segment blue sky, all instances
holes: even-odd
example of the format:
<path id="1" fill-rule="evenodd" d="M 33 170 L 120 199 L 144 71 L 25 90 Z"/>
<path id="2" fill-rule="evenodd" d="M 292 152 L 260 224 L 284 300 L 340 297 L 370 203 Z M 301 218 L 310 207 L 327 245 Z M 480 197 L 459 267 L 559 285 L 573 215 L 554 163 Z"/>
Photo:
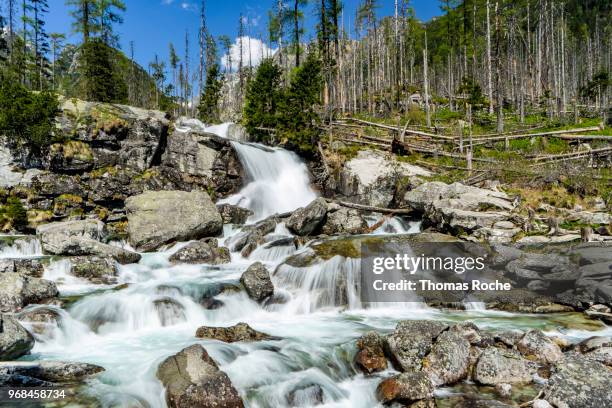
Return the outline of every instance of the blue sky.
<path id="1" fill-rule="evenodd" d="M 180 54 L 183 54 L 184 46 L 185 30 L 189 30 L 192 44 L 190 48 L 191 60 L 195 62 L 197 47 L 196 43 L 199 17 L 198 6 L 199 0 L 125 0 L 127 11 L 124 15 L 124 24 L 117 26 L 116 31 L 121 35 L 121 47 L 127 53 L 130 41 L 134 41 L 136 60 L 145 67 L 153 58 L 156 53 L 163 59 L 167 59 L 169 41 L 173 42 Z M 235 39 L 238 29 L 239 14 L 243 13 L 250 21 L 251 37 L 258 38 L 262 36 L 265 42 L 266 34 L 267 11 L 276 0 L 207 0 L 207 18 L 209 29 L 214 36 L 226 34 Z M 64 0 L 50 0 L 51 9 L 47 21 L 47 32 L 70 32 L 71 21 L 68 8 L 64 4 Z M 439 2 L 435 0 L 412 0 L 411 3 L 420 19 L 427 20 L 440 13 Z M 345 10 L 344 18 L 346 27 L 354 21 L 355 11 L 361 0 L 344 0 Z M 380 0 L 377 13 L 379 17 L 393 14 L 394 0 Z M 310 6 L 306 12 L 308 30 L 307 37 L 312 36 L 312 29 L 316 21 L 314 7 Z M 319 3 L 311 0 L 310 3 Z"/>

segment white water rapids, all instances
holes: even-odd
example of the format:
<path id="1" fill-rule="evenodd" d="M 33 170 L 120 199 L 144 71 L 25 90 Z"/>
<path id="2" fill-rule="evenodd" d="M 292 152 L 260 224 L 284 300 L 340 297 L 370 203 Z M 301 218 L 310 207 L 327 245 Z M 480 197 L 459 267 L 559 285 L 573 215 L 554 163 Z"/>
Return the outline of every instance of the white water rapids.
<path id="1" fill-rule="evenodd" d="M 356 338 L 368 330 L 391 331 L 400 319 L 438 319 L 448 321 L 471 320 L 483 328 L 513 328 L 548 327 L 546 318 L 536 319 L 500 312 L 473 310 L 462 312 L 444 312 L 423 306 L 362 309 L 358 299 L 349 294 L 349 308 L 341 309 L 333 306 L 335 281 L 340 274 L 352 275 L 360 265 L 357 261 L 337 256 L 322 264 L 306 268 L 282 267 L 273 278 L 276 292 L 285 302 L 262 306 L 249 299 L 244 292 L 229 292 L 214 296 L 225 304 L 216 310 L 207 310 L 200 302 L 203 297 L 217 294 L 221 286 L 237 283 L 242 272 L 255 260 L 262 260 L 271 272 L 294 250 L 283 247 L 259 247 L 247 260 L 234 252 L 231 263 L 219 266 L 199 265 L 171 265 L 167 258 L 185 243 L 164 251 L 144 254 L 140 264 L 120 266 L 119 283 L 126 285 L 119 290 L 89 283 L 70 276 L 68 260 L 55 261 L 46 269 L 45 277 L 56 281 L 63 296 L 80 295 L 64 310 L 50 305 L 60 316 L 60 324 L 45 334 L 36 334 L 37 342 L 29 359 L 42 359 L 87 362 L 103 366 L 106 370 L 88 384 L 83 392 L 101 401 L 103 407 L 165 408 L 164 390 L 155 375 L 159 363 L 169 356 L 194 343 L 202 344 L 228 375 L 249 407 L 289 407 L 288 394 L 297 390 L 293 406 L 314 406 L 317 398 L 314 385 L 323 391 L 323 407 L 371 408 L 378 406 L 375 397 L 376 384 L 390 371 L 367 377 L 357 372 L 352 363 Z M 308 203 L 317 196 L 311 187 L 306 166 L 294 155 L 284 150 L 234 142 L 235 147 L 250 179 L 240 193 L 225 200 L 252 209 L 254 221 L 275 213 L 290 211 Z M 228 326 L 244 321 L 257 330 L 282 338 L 281 340 L 226 344 L 217 341 L 196 339 L 194 335 L 198 326 Z M 15 255 L 38 256 L 41 250 L 35 241 L 26 241 L 6 247 L 1 256 L 10 258 Z M 418 232 L 418 224 L 408 224 L 394 218 L 374 233 L 394 233 Z M 567 332 L 568 337 L 585 337 L 592 334 L 586 332 Z M 288 232 L 281 224 L 272 235 L 287 236 Z M 240 230 L 226 226 L 224 240 Z M 226 126 L 208 130 L 223 132 Z"/>

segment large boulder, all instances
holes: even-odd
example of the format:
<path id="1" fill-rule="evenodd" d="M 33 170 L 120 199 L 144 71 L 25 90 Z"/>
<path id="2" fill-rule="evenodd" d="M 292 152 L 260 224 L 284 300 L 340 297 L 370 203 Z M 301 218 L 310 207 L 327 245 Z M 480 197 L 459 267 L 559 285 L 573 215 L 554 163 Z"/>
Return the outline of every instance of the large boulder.
<path id="1" fill-rule="evenodd" d="M 220 370 L 217 364 L 200 344 L 195 344 L 184 349 L 178 353 L 169 357 L 161 363 L 157 371 L 157 377 L 166 389 L 166 402 L 169 408 L 194 408 L 198 407 L 235 408 L 243 408 L 244 404 L 237 391 L 232 384 L 227 374 Z"/>
<path id="2" fill-rule="evenodd" d="M 534 363 L 525 359 L 516 352 L 512 350 L 504 350 L 492 347 L 486 349 L 480 356 L 476 365 L 474 373 L 474 380 L 479 383 L 484 385 L 511 384 L 520 383 L 518 384 L 530 383 L 533 379 L 537 367 Z"/>
<path id="3" fill-rule="evenodd" d="M 432 381 L 436 386 L 455 383 L 467 377 L 470 364 L 470 343 L 460 333 L 453 331 L 448 331 L 441 334 L 432 348 L 430 353 L 426 356 L 423 362 L 424 370 L 430 377 Z"/>
<path id="4" fill-rule="evenodd" d="M 611 369 L 593 359 L 575 354 L 571 354 L 557 362 L 553 368 L 552 373 L 547 385 L 544 389 L 544 399 L 548 401 L 554 406 L 560 408 L 587 408 L 612 406 L 612 376 Z"/>
<path id="5" fill-rule="evenodd" d="M 387 336 L 386 341 L 387 346 L 386 351 L 390 359 L 398 370 L 408 372 L 421 370 L 423 359 L 431 350 L 432 342 L 449 326 L 441 322 L 422 320 L 406 320 L 398 323 L 394 332 Z"/>
<path id="6" fill-rule="evenodd" d="M 345 163 L 339 175 L 336 189 L 338 194 L 348 201 L 379 207 L 389 207 L 403 187 L 412 183 L 417 183 L 420 177 L 430 176 L 431 172 L 423 168 L 396 160 L 392 155 L 374 150 L 361 150 L 356 157 Z"/>
<path id="7" fill-rule="evenodd" d="M 30 333 L 14 318 L 12 316 L 0 314 L 0 360 L 4 361 L 9 360 L 14 360 L 28 353 L 34 347 L 34 339 Z"/>
<path id="8" fill-rule="evenodd" d="M 238 190 L 242 184 L 243 169 L 231 144 L 228 140 L 211 133 L 204 131 L 202 124 L 191 120 L 180 120 L 174 132 L 169 135 L 166 149 L 163 156 L 163 166 L 178 170 L 182 181 L 191 182 L 211 188 L 222 195 L 233 192 Z"/>
<path id="9" fill-rule="evenodd" d="M 321 229 L 321 233 L 329 235 L 340 234 L 357 234 L 362 233 L 366 230 L 368 226 L 367 222 L 360 211 L 353 209 L 343 207 L 331 209 L 331 204 L 328 208 L 326 220 Z"/>
<path id="10" fill-rule="evenodd" d="M 272 337 L 264 333 L 255 330 L 245 323 L 239 323 L 230 327 L 215 327 L 203 326 L 197 329 L 195 337 L 207 339 L 213 339 L 228 343 L 239 342 L 250 342 L 271 339 Z"/>
<path id="11" fill-rule="evenodd" d="M 459 183 L 447 184 L 440 182 L 427 182 L 406 193 L 403 198 L 406 205 L 418 211 L 423 213 L 427 222 L 440 230 L 462 230 L 469 231 L 482 230 L 480 235 L 497 238 L 493 241 L 503 242 L 508 241 L 520 230 L 510 221 L 512 212 L 516 205 L 515 201 L 505 193 L 497 191 L 468 186 Z"/>
<path id="12" fill-rule="evenodd" d="M 181 191 L 159 191 L 157 192 L 148 192 L 135 196 L 129 197 L 126 201 L 126 206 L 128 217 L 128 232 L 131 245 L 142 251 L 152 251 L 165 244 L 174 242 L 214 236 L 221 232 L 223 223 L 219 212 L 207 193 L 200 191 L 185 192 Z"/>
<path id="13" fill-rule="evenodd" d="M 97 220 L 79 220 L 75 221 L 57 222 L 42 225 L 37 228 L 37 235 L 40 240 L 44 252 L 53 255 L 76 256 L 83 256 L 92 255 L 102 257 L 111 257 L 121 264 L 137 263 L 141 259 L 141 255 L 116 246 L 111 245 L 99 242 L 105 238 L 105 233 L 104 224 Z"/>
<path id="14" fill-rule="evenodd" d="M 529 330 L 518 343 L 517 346 L 518 350 L 524 355 L 528 357 L 535 358 L 536 360 L 546 364 L 553 363 L 563 358 L 563 354 L 559 346 L 545 335 L 539 330 Z"/>
<path id="15" fill-rule="evenodd" d="M 416 373 L 403 373 L 384 380 L 377 386 L 377 394 L 378 400 L 386 404 L 394 402 L 405 404 L 420 400 L 431 399 L 433 396 L 434 386 L 430 379 L 425 373 L 418 372 Z"/>
<path id="16" fill-rule="evenodd" d="M 274 286 L 271 280 L 269 272 L 261 262 L 256 262 L 250 266 L 241 276 L 240 281 L 245 288 L 249 297 L 258 302 L 260 302 L 268 298 L 274 294 Z"/>
<path id="17" fill-rule="evenodd" d="M 226 247 L 219 247 L 217 239 L 213 238 L 206 238 L 201 240 L 190 243 L 173 254 L 169 259 L 171 262 L 182 263 L 190 263 L 195 264 L 202 263 L 215 265 L 229 263 L 231 259 L 229 251 Z"/>
<path id="18" fill-rule="evenodd" d="M 36 233 L 41 242 L 42 247 L 45 252 L 56 255 L 63 255 L 68 253 L 71 243 L 74 238 L 82 238 L 97 241 L 101 241 L 104 237 L 105 233 L 104 228 L 104 224 L 98 220 L 76 220 L 74 221 L 58 222 L 41 225 L 37 229 Z"/>
<path id="19" fill-rule="evenodd" d="M 9 258 L 5 259 L 0 259 L 0 273 L 13 272 L 32 277 L 41 278 L 44 272 L 44 267 L 42 263 L 38 260 L 34 259 L 12 259 Z"/>
<path id="20" fill-rule="evenodd" d="M 275 216 L 272 216 L 256 223 L 256 224 L 246 226 L 237 234 L 230 239 L 227 244 L 230 250 L 234 252 L 237 251 L 241 251 L 241 256 L 248 257 L 257 247 L 265 242 L 265 236 L 271 233 L 275 230 L 278 220 Z"/>
<path id="21" fill-rule="evenodd" d="M 297 235 L 304 236 L 311 235 L 317 231 L 324 221 L 327 213 L 327 204 L 324 198 L 318 198 L 305 207 L 295 210 L 287 220 L 286 225 L 289 230 Z"/>
<path id="22" fill-rule="evenodd" d="M 0 312 L 15 312 L 30 304 L 34 304 L 56 297 L 59 293 L 55 283 L 44 279 L 36 278 L 13 272 L 11 273 L 0 273 Z"/>

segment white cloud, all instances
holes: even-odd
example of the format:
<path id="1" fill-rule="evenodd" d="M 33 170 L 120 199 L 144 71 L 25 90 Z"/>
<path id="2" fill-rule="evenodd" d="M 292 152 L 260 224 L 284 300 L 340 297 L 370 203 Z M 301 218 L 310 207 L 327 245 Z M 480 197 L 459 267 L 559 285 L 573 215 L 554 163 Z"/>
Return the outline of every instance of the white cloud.
<path id="1" fill-rule="evenodd" d="M 197 4 L 184 1 L 182 2 L 181 2 L 180 6 L 183 10 L 192 11 L 196 11 L 197 9 Z"/>
<path id="2" fill-rule="evenodd" d="M 237 38 L 231 47 L 230 52 L 232 63 L 231 67 L 228 66 L 227 54 L 222 55 L 222 65 L 226 68 L 230 68 L 234 71 L 237 70 L 240 57 L 240 38 L 242 39 L 242 47 L 243 65 L 248 68 L 249 64 L 249 50 L 250 52 L 250 61 L 253 67 L 258 66 L 262 59 L 262 55 L 265 58 L 270 57 L 276 53 L 277 49 L 269 48 L 267 44 L 256 38 L 245 36 Z"/>

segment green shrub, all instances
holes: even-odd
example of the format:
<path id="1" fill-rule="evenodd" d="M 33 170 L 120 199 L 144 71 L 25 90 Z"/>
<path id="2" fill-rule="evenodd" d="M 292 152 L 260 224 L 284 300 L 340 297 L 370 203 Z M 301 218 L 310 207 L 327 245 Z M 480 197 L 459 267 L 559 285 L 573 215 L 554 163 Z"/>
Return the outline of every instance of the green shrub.
<path id="1" fill-rule="evenodd" d="M 54 142 L 53 134 L 55 118 L 59 113 L 59 103 L 56 96 L 49 92 L 34 93 L 29 91 L 23 86 L 7 77 L 3 76 L 0 86 L 0 133 L 14 140 L 27 143 L 38 148 L 49 145 Z"/>
<path id="2" fill-rule="evenodd" d="M 28 222 L 26 209 L 17 197 L 12 196 L 7 199 L 6 204 L 0 207 L 0 222 L 3 230 L 9 230 L 11 229 L 22 230 L 26 227 Z"/>

